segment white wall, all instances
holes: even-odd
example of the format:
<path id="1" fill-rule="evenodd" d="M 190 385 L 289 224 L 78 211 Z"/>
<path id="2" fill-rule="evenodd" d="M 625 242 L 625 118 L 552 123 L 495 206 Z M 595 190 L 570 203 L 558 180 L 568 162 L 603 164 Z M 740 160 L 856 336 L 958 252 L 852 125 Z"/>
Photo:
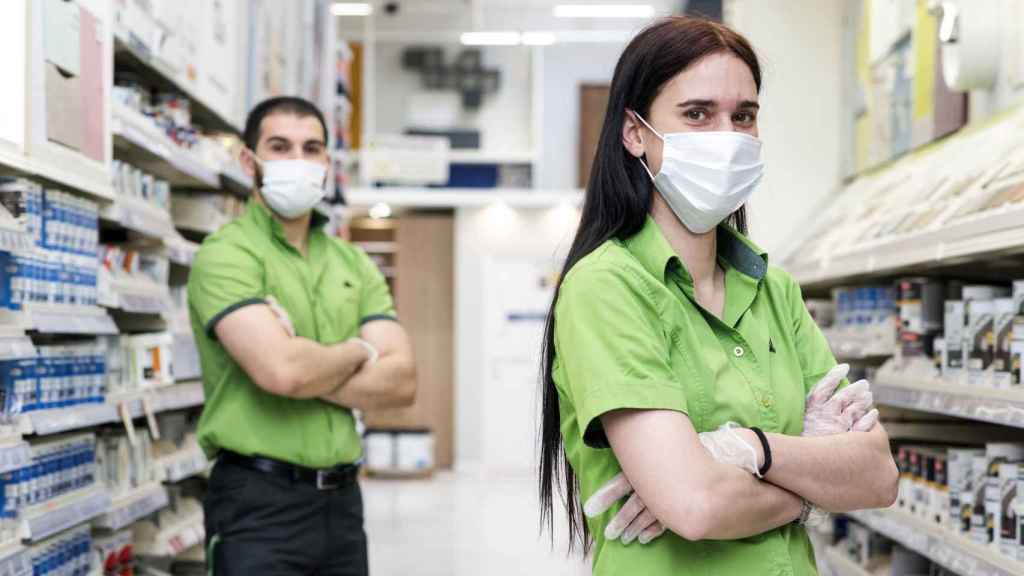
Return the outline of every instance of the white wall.
<path id="1" fill-rule="evenodd" d="M 0 117 L 0 143 L 10 143 L 21 149 L 24 143 L 26 129 L 25 122 L 27 83 L 27 12 L 28 4 L 22 1 L 0 3 L 0 54 L 4 54 L 0 61 L 0 75 L 5 78 L 4 89 L 0 91 L 0 109 L 5 111 Z"/>
<path id="2" fill-rule="evenodd" d="M 843 108 L 842 76 L 843 0 L 726 0 L 727 23 L 749 39 L 761 60 L 763 75 L 759 128 L 765 147 L 766 174 L 749 207 L 752 238 L 767 251 L 774 262 L 779 262 L 791 246 L 794 235 L 813 221 L 823 202 L 839 188 L 842 143 L 847 140 Z"/>
<path id="3" fill-rule="evenodd" d="M 501 73 L 500 84 L 497 93 L 486 95 L 479 110 L 470 112 L 462 109 L 458 118 L 458 127 L 481 130 L 481 148 L 486 151 L 521 152 L 529 150 L 532 146 L 531 107 L 531 49 L 524 47 L 483 47 L 482 51 L 484 68 L 497 68 Z M 375 52 L 375 84 L 374 88 L 376 132 L 380 134 L 401 134 L 406 127 L 406 111 L 410 95 L 424 91 L 419 74 L 401 68 L 402 51 L 410 45 L 398 43 L 378 42 Z M 446 45 L 445 50 L 447 61 L 451 62 L 462 47 L 457 45 Z"/>
<path id="4" fill-rule="evenodd" d="M 1002 21 L 1001 50 L 999 72 L 997 81 L 993 89 L 971 91 L 969 98 L 969 122 L 982 121 L 1024 101 L 1024 37 L 1024 3 L 1019 0 L 987 0 L 1000 2 L 1001 12 L 1007 16 Z"/>
<path id="5" fill-rule="evenodd" d="M 587 83 L 610 84 L 616 63 L 625 45 L 619 42 L 604 44 L 558 44 L 546 47 L 541 52 L 541 86 L 543 102 L 540 124 L 541 130 L 541 155 L 539 170 L 540 187 L 550 189 L 565 189 L 578 187 L 580 86 Z"/>
<path id="6" fill-rule="evenodd" d="M 501 203 L 481 208 L 459 208 L 456 213 L 456 327 L 455 462 L 459 469 L 479 470 L 528 471 L 536 462 L 535 442 L 538 429 L 540 336 L 544 327 L 541 321 L 523 322 L 514 326 L 501 322 L 508 307 L 521 312 L 546 312 L 545 298 L 528 279 L 524 285 L 522 276 L 536 277 L 538 270 L 559 271 L 578 222 L 578 212 L 568 205 L 542 209 L 513 209 Z"/>

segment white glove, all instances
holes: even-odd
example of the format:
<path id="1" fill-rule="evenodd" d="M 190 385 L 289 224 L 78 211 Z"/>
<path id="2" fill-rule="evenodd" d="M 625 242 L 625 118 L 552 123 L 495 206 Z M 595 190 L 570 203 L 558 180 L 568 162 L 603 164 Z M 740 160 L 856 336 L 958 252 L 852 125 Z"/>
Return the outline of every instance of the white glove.
<path id="1" fill-rule="evenodd" d="M 728 422 L 715 431 L 700 433 L 699 438 L 702 444 L 716 461 L 720 463 L 733 465 L 745 470 L 756 476 L 760 477 L 756 448 L 743 439 L 737 431 L 740 427 L 736 422 Z"/>
<path id="2" fill-rule="evenodd" d="M 872 409 L 873 399 L 870 389 L 870 384 L 865 380 L 858 381 L 837 393 L 833 394 L 840 383 L 848 374 L 850 367 L 844 363 L 835 367 L 818 382 L 807 397 L 805 408 L 804 429 L 803 436 L 821 436 L 852 431 L 869 431 L 878 420 L 878 412 Z"/>
<path id="3" fill-rule="evenodd" d="M 665 532 L 664 526 L 656 520 L 637 495 L 623 473 L 620 472 L 592 495 L 584 505 L 584 512 L 587 517 L 592 518 L 602 515 L 617 502 L 628 495 L 633 494 L 605 529 L 605 539 L 612 540 L 622 538 L 623 544 L 630 544 L 635 538 L 642 544 L 646 544 L 660 536 Z"/>

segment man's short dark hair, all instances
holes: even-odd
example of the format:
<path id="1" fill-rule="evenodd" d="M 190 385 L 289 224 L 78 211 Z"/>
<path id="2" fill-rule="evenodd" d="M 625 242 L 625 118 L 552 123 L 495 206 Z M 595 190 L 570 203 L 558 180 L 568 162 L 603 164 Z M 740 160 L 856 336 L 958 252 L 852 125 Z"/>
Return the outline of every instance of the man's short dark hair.
<path id="1" fill-rule="evenodd" d="M 251 150 L 255 152 L 260 136 L 260 127 L 263 119 L 270 114 L 279 113 L 289 113 L 301 117 L 314 116 L 319 122 L 323 130 L 325 146 L 328 141 L 328 129 L 324 115 L 315 104 L 303 98 L 291 96 L 281 96 L 264 100 L 255 106 L 249 113 L 247 118 L 243 137 L 245 145 Z"/>

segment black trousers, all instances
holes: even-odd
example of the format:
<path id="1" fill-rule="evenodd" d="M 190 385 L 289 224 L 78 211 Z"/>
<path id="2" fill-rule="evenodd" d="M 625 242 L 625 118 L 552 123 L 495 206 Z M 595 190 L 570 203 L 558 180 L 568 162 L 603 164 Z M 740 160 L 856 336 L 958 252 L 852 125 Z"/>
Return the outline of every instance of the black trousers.
<path id="1" fill-rule="evenodd" d="M 215 576 L 253 575 L 282 576 L 366 576 L 368 572 L 367 543 L 363 525 L 363 506 L 359 484 L 354 480 L 334 490 L 320 491 L 310 483 L 296 482 L 275 475 L 248 469 L 226 462 L 217 462 L 212 473 L 204 506 L 207 541 L 207 560 Z"/>

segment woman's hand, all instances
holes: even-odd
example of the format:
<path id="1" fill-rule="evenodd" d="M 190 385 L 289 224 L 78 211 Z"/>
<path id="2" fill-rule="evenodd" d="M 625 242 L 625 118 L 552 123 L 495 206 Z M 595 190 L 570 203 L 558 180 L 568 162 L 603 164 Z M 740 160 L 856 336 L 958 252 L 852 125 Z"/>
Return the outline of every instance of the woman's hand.
<path id="1" fill-rule="evenodd" d="M 806 400 L 803 436 L 820 436 L 843 433 L 850 431 L 870 431 L 878 421 L 878 412 L 872 408 L 873 398 L 868 381 L 861 380 L 836 393 L 836 389 L 849 372 L 849 364 L 840 364 L 834 368 L 817 383 Z"/>

